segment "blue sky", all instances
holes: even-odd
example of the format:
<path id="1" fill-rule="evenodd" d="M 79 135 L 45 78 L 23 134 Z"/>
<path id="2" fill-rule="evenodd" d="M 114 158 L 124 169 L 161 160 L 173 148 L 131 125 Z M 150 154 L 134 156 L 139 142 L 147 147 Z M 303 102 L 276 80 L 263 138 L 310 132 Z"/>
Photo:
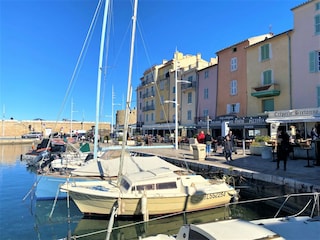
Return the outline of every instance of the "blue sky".
<path id="1" fill-rule="evenodd" d="M 99 0 L 0 0 L 0 110 L 2 118 L 8 119 L 27 120 L 38 118 L 53 120 L 71 119 L 81 121 L 95 121 L 96 97 L 101 24 L 101 15 L 86 52 L 72 85 L 70 83 L 84 41 Z M 160 64 L 163 59 L 171 60 L 176 49 L 185 54 L 201 54 L 203 59 L 209 61 L 220 50 L 251 37 L 267 33 L 271 30 L 275 35 L 293 28 L 293 13 L 291 9 L 305 2 L 305 0 L 139 0 L 132 80 L 133 89 L 132 108 L 136 103 L 136 89 L 145 70 L 155 64 Z M 103 79 L 101 87 L 100 121 L 111 121 L 112 85 L 114 89 L 114 110 L 124 109 L 124 103 L 126 99 L 131 31 L 132 0 L 117 0 L 111 2 L 112 11 L 110 15 L 112 21 L 108 28 L 110 32 L 106 75 Z"/>

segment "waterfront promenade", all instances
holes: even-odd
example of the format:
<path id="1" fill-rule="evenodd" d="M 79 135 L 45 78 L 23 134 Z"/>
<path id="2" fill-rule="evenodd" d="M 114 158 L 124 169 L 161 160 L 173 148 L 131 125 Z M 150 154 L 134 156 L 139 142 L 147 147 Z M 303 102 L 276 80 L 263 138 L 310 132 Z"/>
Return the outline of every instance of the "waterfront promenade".
<path id="1" fill-rule="evenodd" d="M 245 154 L 241 148 L 237 154 L 233 154 L 234 161 L 230 162 L 226 162 L 221 149 L 218 148 L 217 153 L 213 152 L 211 156 L 205 160 L 201 161 L 194 159 L 193 151 L 186 149 L 172 149 L 150 148 L 148 149 L 135 150 L 137 152 L 156 155 L 163 158 L 172 159 L 179 161 L 184 161 L 188 164 L 200 164 L 209 169 L 218 169 L 228 172 L 233 171 L 236 175 L 240 175 L 246 178 L 254 179 L 273 183 L 281 185 L 287 185 L 299 191 L 307 192 L 314 191 L 320 192 L 320 166 L 314 165 L 314 160 L 309 160 L 309 168 L 307 159 L 288 159 L 286 172 L 283 169 L 283 162 L 280 162 L 280 169 L 276 169 L 277 164 L 275 159 L 263 159 L 261 156 L 251 155 L 248 149 L 245 150 Z"/>
<path id="2" fill-rule="evenodd" d="M 227 163 L 222 153 L 222 149 L 218 147 L 217 152 L 213 152 L 210 157 L 205 160 L 201 161 L 194 159 L 193 150 L 186 147 L 177 149 L 171 148 L 161 148 L 160 144 L 157 146 L 151 146 L 147 148 L 137 148 L 133 150 L 134 152 L 155 155 L 165 159 L 169 159 L 175 161 L 179 161 L 184 164 L 193 165 L 199 165 L 199 168 L 211 171 L 222 171 L 227 174 L 231 171 L 236 175 L 246 177 L 244 178 L 259 180 L 269 182 L 281 185 L 286 185 L 300 191 L 306 192 L 315 191 L 320 192 L 320 166 L 316 166 L 313 159 L 309 160 L 309 168 L 307 159 L 288 159 L 286 172 L 283 169 L 283 162 L 280 162 L 280 168 L 276 170 L 276 163 L 275 159 L 264 159 L 260 156 L 255 155 L 251 155 L 249 150 L 247 148 L 243 153 L 243 149 L 239 149 L 237 154 L 233 154 L 234 161 Z M 31 139 L 20 139 L 1 139 L 0 144 L 30 144 L 30 148 L 33 141 L 38 142 Z M 109 147 L 109 144 L 100 144 L 100 148 Z M 91 149 L 93 149 L 92 142 L 91 145 Z"/>

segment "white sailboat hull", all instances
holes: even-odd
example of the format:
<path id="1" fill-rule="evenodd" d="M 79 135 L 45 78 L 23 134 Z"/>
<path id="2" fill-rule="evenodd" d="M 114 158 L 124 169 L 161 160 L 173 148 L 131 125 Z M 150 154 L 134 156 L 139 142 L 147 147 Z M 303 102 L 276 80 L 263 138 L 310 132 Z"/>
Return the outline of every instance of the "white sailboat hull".
<path id="1" fill-rule="evenodd" d="M 68 191 L 71 197 L 82 213 L 87 214 L 110 215 L 114 206 L 118 205 L 118 215 L 130 216 L 147 214 L 150 215 L 158 215 L 174 213 L 184 211 L 198 211 L 213 208 L 230 202 L 237 193 L 232 187 L 221 181 L 214 183 L 208 181 L 197 175 L 189 176 L 178 176 L 177 183 L 177 187 L 168 189 L 149 189 L 128 191 L 128 192 L 121 191 L 121 188 L 117 187 L 116 182 L 110 182 L 104 181 L 77 183 L 62 186 L 62 189 Z M 145 186 L 155 188 L 156 183 L 152 184 L 146 180 Z M 170 183 L 170 177 L 167 183 L 161 180 L 158 184 L 164 183 L 165 184 Z"/>

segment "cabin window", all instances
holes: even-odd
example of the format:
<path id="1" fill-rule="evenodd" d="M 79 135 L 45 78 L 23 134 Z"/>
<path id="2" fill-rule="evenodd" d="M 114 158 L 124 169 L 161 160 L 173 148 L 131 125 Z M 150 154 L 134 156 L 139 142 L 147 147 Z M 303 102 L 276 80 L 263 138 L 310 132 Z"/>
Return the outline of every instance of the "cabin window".
<path id="1" fill-rule="evenodd" d="M 143 185 L 137 185 L 136 188 L 137 191 L 152 190 L 154 189 L 154 185 L 152 184 L 147 184 Z"/>
<path id="2" fill-rule="evenodd" d="M 176 183 L 177 182 L 167 182 L 163 183 L 160 183 L 156 184 L 156 188 L 160 190 L 165 189 L 170 189 L 177 188 Z"/>
<path id="3" fill-rule="evenodd" d="M 121 186 L 126 190 L 128 190 L 130 188 L 130 184 L 124 179 L 122 179 L 121 182 Z"/>

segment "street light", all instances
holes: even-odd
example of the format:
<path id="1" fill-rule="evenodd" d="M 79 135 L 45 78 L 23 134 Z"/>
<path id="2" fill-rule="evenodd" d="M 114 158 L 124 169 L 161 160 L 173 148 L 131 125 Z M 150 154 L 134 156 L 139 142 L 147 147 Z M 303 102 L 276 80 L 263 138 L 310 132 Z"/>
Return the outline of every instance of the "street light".
<path id="1" fill-rule="evenodd" d="M 168 103 L 170 102 L 175 103 L 175 149 L 178 150 L 178 99 L 178 86 L 177 88 L 178 82 L 183 83 L 190 83 L 190 81 L 184 80 L 178 80 L 177 77 L 177 63 L 175 63 L 175 101 L 167 100 L 164 101 L 164 103 Z"/>
<path id="2" fill-rule="evenodd" d="M 209 122 L 212 121 L 209 117 L 209 114 L 207 117 L 207 132 L 209 132 Z"/>

